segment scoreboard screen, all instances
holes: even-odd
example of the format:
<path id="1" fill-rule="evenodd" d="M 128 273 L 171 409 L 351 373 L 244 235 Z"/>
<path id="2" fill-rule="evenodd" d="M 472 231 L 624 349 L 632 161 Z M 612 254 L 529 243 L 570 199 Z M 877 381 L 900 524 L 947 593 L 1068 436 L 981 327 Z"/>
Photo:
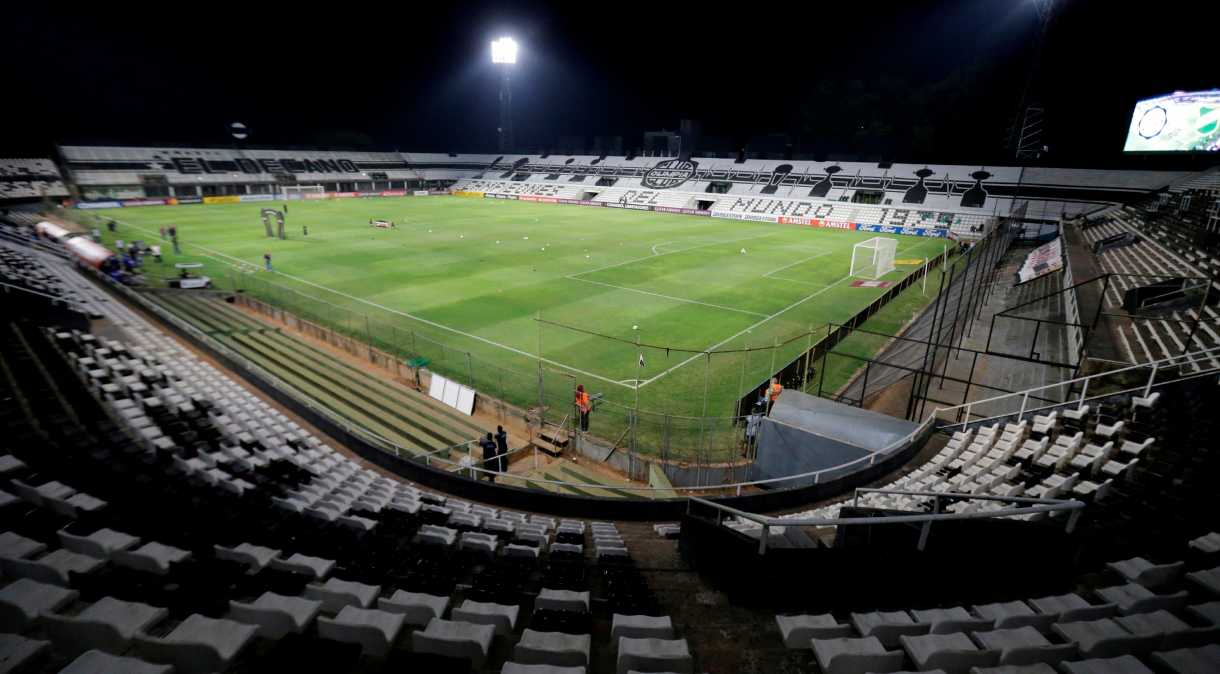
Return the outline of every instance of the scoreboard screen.
<path id="1" fill-rule="evenodd" d="M 1135 107 L 1124 148 L 1124 152 L 1209 152 L 1220 151 L 1220 90 L 1194 92 L 1177 92 L 1163 96 L 1139 101 Z"/>

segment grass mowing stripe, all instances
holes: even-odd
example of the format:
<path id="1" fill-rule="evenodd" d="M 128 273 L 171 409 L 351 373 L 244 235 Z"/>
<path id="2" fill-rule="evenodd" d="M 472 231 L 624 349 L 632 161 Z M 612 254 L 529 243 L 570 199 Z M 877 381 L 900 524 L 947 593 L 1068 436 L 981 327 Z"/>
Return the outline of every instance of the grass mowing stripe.
<path id="1" fill-rule="evenodd" d="M 401 394 L 406 390 L 378 384 L 385 384 L 382 380 L 347 364 L 334 356 L 309 345 L 291 335 L 278 331 L 263 331 L 268 343 L 289 355 L 296 354 L 293 359 L 312 369 L 320 375 L 338 383 L 340 378 L 354 386 L 369 390 L 373 394 L 381 393 L 401 404 L 410 417 L 407 421 L 448 444 L 455 444 L 469 439 L 474 435 L 481 435 L 486 431 L 470 423 L 452 424 L 463 420 L 455 416 L 438 414 L 437 406 L 424 400 Z M 208 306 L 210 302 L 203 299 L 204 311 L 241 315 L 241 312 L 220 306 Z M 358 390 L 345 386 L 355 394 L 375 405 L 394 413 L 379 401 L 360 394 Z M 448 433 L 432 432 L 433 427 L 442 429 Z M 327 376 L 327 371 L 336 377 Z"/>
<path id="2" fill-rule="evenodd" d="M 344 371 L 365 382 L 366 385 L 394 397 L 405 404 L 410 405 L 423 416 L 429 416 L 436 423 L 465 438 L 472 433 L 480 434 L 486 431 L 446 408 L 442 408 L 429 397 L 419 392 L 369 374 L 333 355 L 287 333 L 277 330 L 287 344 L 303 356 L 317 358 L 331 370 Z M 258 321 L 238 310 L 221 306 L 220 309 L 239 316 L 246 321 Z M 212 300 L 201 299 L 197 301 L 212 302 Z M 457 424 L 455 428 L 449 424 Z"/>
<path id="3" fill-rule="evenodd" d="M 402 430 L 383 424 L 380 419 L 366 415 L 359 408 L 351 407 L 339 398 L 332 397 L 326 389 L 318 387 L 316 383 L 296 373 L 292 368 L 284 366 L 280 361 L 236 336 L 230 336 L 230 342 L 242 355 L 259 364 L 279 377 L 317 400 L 328 402 L 331 409 L 344 417 L 393 442 L 415 452 L 427 452 L 438 447 L 420 446 L 414 437 L 402 434 Z M 219 325 L 213 321 L 221 320 L 209 313 L 195 314 L 187 312 L 198 327 L 207 326 L 214 329 Z M 185 309 L 179 305 L 177 311 L 182 313 Z M 165 297 L 166 302 L 176 302 Z"/>

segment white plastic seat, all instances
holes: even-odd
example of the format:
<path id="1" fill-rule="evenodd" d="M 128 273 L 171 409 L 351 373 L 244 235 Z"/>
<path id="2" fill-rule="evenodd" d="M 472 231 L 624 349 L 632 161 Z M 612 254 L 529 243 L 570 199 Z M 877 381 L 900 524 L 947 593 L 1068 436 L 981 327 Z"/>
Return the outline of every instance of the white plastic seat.
<path id="1" fill-rule="evenodd" d="M 867 672 L 895 672 L 902 667 L 904 660 L 903 652 L 898 650 L 887 650 L 875 636 L 862 638 L 847 638 L 813 639 L 812 646 L 818 665 L 824 674 L 863 674 Z"/>
<path id="2" fill-rule="evenodd" d="M 112 550 L 110 557 L 117 564 L 138 570 L 161 575 L 168 574 L 171 565 L 189 559 L 192 554 L 188 551 L 151 541 L 133 550 Z"/>
<path id="3" fill-rule="evenodd" d="M 513 657 L 515 661 L 524 664 L 542 664 L 563 667 L 583 667 L 588 666 L 592 639 L 590 635 L 573 635 L 557 632 L 543 632 L 526 629 L 514 648 Z"/>
<path id="4" fill-rule="evenodd" d="M 623 637 L 618 640 L 617 674 L 626 674 L 632 670 L 652 672 L 670 672 L 688 674 L 693 671 L 693 661 L 686 639 L 660 639 L 644 638 L 640 639 Z"/>
<path id="5" fill-rule="evenodd" d="M 1106 567 L 1117 573 L 1127 580 L 1151 588 L 1159 587 L 1177 580 L 1180 576 L 1185 566 L 1184 562 L 1176 562 L 1165 564 L 1154 564 L 1141 557 L 1136 557 L 1130 559 L 1107 563 Z"/>
<path id="6" fill-rule="evenodd" d="M 534 604 L 535 610 L 549 609 L 582 612 L 589 612 L 590 596 L 589 591 L 576 591 L 542 588 Z"/>
<path id="7" fill-rule="evenodd" d="M 137 651 L 143 659 L 172 664 L 178 674 L 201 674 L 205 672 L 224 671 L 233 660 L 256 635 L 258 627 L 227 620 L 215 620 L 194 613 L 162 639 L 138 633 L 134 638 Z"/>
<path id="8" fill-rule="evenodd" d="M 639 638 L 673 639 L 674 630 L 670 616 L 627 615 L 615 613 L 612 617 L 611 632 L 611 640 L 616 643 L 622 637 Z"/>
<path id="9" fill-rule="evenodd" d="M 73 535 L 61 530 L 58 534 L 60 542 L 63 547 L 76 552 L 103 559 L 109 558 L 114 551 L 129 550 L 140 542 L 139 538 L 120 532 L 105 528 L 96 531 L 86 536 Z"/>
<path id="10" fill-rule="evenodd" d="M 433 618 L 424 629 L 413 632 L 412 643 L 414 651 L 420 653 L 430 653 L 453 658 L 461 658 L 469 660 L 473 669 L 480 669 L 488 654 L 495 635 L 495 628 L 490 625 L 476 624 L 460 621 L 452 621 Z"/>
<path id="11" fill-rule="evenodd" d="M 361 608 L 371 607 L 380 592 L 380 587 L 334 578 L 330 578 L 323 584 L 314 583 L 307 585 L 304 590 L 304 597 L 320 601 L 323 609 L 329 612 L 338 612 L 347 606 L 355 606 Z"/>
<path id="12" fill-rule="evenodd" d="M 384 611 L 400 613 L 405 616 L 407 624 L 412 625 L 425 626 L 434 618 L 442 618 L 449 605 L 450 597 L 398 590 L 389 598 L 378 598 L 378 608 Z"/>
<path id="13" fill-rule="evenodd" d="M 57 644 L 57 649 L 75 653 L 90 649 L 96 649 L 112 653 L 122 653 L 129 645 L 134 636 L 160 622 L 168 616 L 167 609 L 140 603 L 121 601 L 111 597 L 104 597 L 75 615 L 63 615 L 44 611 L 41 617 L 43 627 Z"/>
<path id="14" fill-rule="evenodd" d="M 918 623 L 905 611 L 880 612 L 852 613 L 851 620 L 857 631 L 863 637 L 876 637 L 887 649 L 900 645 L 899 636 L 911 636 L 927 634 L 930 630 L 930 625 L 926 623 Z"/>
<path id="15" fill-rule="evenodd" d="M 258 636 L 270 639 L 278 639 L 289 634 L 299 634 L 305 631 L 321 610 L 323 602 L 297 597 L 280 595 L 269 592 L 265 592 L 253 602 L 246 603 L 230 601 L 228 617 L 238 622 L 259 625 Z"/>
<path id="16" fill-rule="evenodd" d="M 831 614 L 822 614 L 818 615 L 776 615 L 776 622 L 784 641 L 785 648 L 794 649 L 803 649 L 811 647 L 811 640 L 816 638 L 822 639 L 846 637 L 853 633 L 852 625 L 839 623 Z"/>
<path id="17" fill-rule="evenodd" d="M 492 625 L 498 635 L 507 635 L 512 633 L 515 629 L 520 610 L 518 606 L 468 600 L 464 600 L 462 604 L 451 611 L 451 618 L 456 621 L 462 621 L 475 624 Z"/>
<path id="18" fill-rule="evenodd" d="M 357 608 L 353 606 L 345 606 L 334 619 L 323 617 L 317 619 L 318 634 L 323 638 L 349 643 L 359 643 L 366 654 L 377 656 L 385 656 L 393 646 L 404 626 L 405 618 L 403 614 L 370 609 Z"/>
<path id="19" fill-rule="evenodd" d="M 21 631 L 43 613 L 57 610 L 75 600 L 79 592 L 58 585 L 39 582 L 28 578 L 19 578 L 0 589 L 0 629 L 4 630 Z"/>
<path id="20" fill-rule="evenodd" d="M 1103 618 L 1098 620 L 1057 623 L 1051 629 L 1066 641 L 1078 643 L 1081 655 L 1085 658 L 1106 658 L 1129 654 L 1143 653 L 1152 650 L 1160 641 L 1160 635 L 1134 635 L 1124 629 L 1112 618 Z"/>
<path id="21" fill-rule="evenodd" d="M 136 658 L 115 656 L 98 650 L 91 650 L 81 654 L 58 674 L 171 674 L 174 668 L 170 665 L 162 665 L 145 662 Z"/>

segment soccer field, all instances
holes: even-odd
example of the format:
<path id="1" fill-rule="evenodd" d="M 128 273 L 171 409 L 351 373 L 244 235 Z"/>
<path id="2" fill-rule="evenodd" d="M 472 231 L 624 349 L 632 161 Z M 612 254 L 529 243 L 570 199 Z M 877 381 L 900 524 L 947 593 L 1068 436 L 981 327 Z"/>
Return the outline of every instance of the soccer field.
<path id="1" fill-rule="evenodd" d="M 384 198 L 295 201 L 288 203 L 287 240 L 267 239 L 259 214 L 262 207 L 282 207 L 281 202 L 116 209 L 90 213 L 120 222 L 116 238 L 154 240 L 160 227 L 176 225 L 185 254 L 164 262 L 201 261 L 220 287 L 231 288 L 234 281 L 255 294 L 356 334 L 369 333 L 376 345 L 431 359 L 432 368 L 523 406 L 537 403 L 540 342 L 548 404 L 565 411 L 572 380 L 616 403 L 646 411 L 695 417 L 730 415 L 740 394 L 801 353 L 810 340 L 802 336 L 773 353 L 769 346 L 846 319 L 884 292 L 879 288 L 853 287 L 849 272 L 852 246 L 876 234 L 832 229 L 600 208 L 439 196 L 422 198 Z M 910 262 L 942 253 L 946 240 L 914 237 L 897 237 L 897 259 Z M 262 285 L 267 280 L 327 301 L 330 306 Z M 884 279 L 896 281 L 917 267 L 904 263 Z M 369 218 L 394 220 L 394 230 L 370 228 Z M 922 295 L 906 303 L 908 315 L 927 302 Z M 260 271 L 265 252 L 271 253 L 275 272 Z M 538 314 L 546 321 L 578 327 L 582 332 L 537 322 Z M 614 436 L 609 426 L 600 435 Z"/>

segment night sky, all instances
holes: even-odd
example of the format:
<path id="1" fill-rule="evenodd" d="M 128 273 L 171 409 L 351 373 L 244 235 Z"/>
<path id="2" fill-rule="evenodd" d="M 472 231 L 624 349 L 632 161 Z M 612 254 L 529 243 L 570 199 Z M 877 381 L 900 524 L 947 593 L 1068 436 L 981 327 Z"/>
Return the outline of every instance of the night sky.
<path id="1" fill-rule="evenodd" d="M 516 132 L 523 149 L 554 148 L 562 137 L 622 136 L 625 150 L 639 146 L 644 130 L 675 129 L 681 118 L 700 120 L 707 143 L 727 148 L 782 149 L 802 155 L 977 163 L 1005 161 L 1002 143 L 1034 57 L 1038 24 L 1032 0 L 960 0 L 885 2 L 862 3 L 738 4 L 611 3 L 398 3 L 392 8 L 335 4 L 337 16 L 310 2 L 295 12 L 244 5 L 191 5 L 191 15 L 165 5 L 135 14 L 116 13 L 120 4 L 93 3 L 92 8 L 6 7 L 5 132 L 0 139 L 0 156 L 50 153 L 55 142 L 225 145 L 224 124 L 241 120 L 253 129 L 253 145 L 375 148 L 423 151 L 494 151 L 497 79 L 489 62 L 488 41 L 502 34 L 514 35 L 524 50 L 514 78 Z M 1033 93 L 1048 109 L 1047 163 L 1086 166 L 1122 165 L 1121 148 L 1134 101 L 1169 91 L 1220 87 L 1210 3 L 1170 1 L 1058 0 Z M 787 141 L 765 140 L 769 134 L 787 134 Z"/>

